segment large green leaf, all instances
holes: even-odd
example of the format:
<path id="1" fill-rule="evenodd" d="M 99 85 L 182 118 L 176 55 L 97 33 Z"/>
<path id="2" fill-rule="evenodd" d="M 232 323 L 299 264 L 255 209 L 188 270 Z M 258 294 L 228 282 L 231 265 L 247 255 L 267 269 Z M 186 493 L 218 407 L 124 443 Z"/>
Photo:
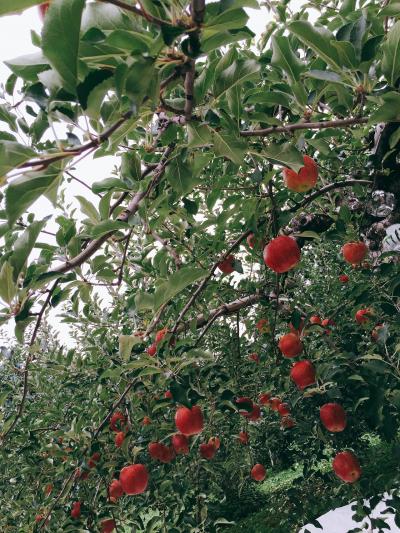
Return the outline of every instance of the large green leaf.
<path id="1" fill-rule="evenodd" d="M 30 7 L 43 3 L 43 0 L 1 0 L 0 5 L 0 16 L 7 14 L 15 13 Z"/>
<path id="2" fill-rule="evenodd" d="M 134 345 L 139 344 L 143 342 L 141 338 L 137 336 L 133 335 L 120 335 L 119 340 L 119 353 L 123 360 L 128 360 L 132 349 Z"/>
<path id="3" fill-rule="evenodd" d="M 37 199 L 51 188 L 55 180 L 59 179 L 60 169 L 54 166 L 52 166 L 41 172 L 29 172 L 14 180 L 8 187 L 5 194 L 6 200 L 6 213 L 10 225 L 12 225 L 23 212 Z"/>
<path id="4" fill-rule="evenodd" d="M 9 304 L 10 304 L 12 300 L 17 292 L 17 286 L 13 278 L 13 268 L 10 263 L 7 261 L 3 263 L 0 273 L 0 296 L 2 300 Z"/>
<path id="5" fill-rule="evenodd" d="M 259 78 L 260 65 L 256 60 L 248 59 L 249 60 L 235 61 L 224 70 L 217 74 L 214 85 L 214 97 L 219 98 L 225 94 L 229 90 L 238 85 L 250 80 L 254 80 Z"/>
<path id="6" fill-rule="evenodd" d="M 284 36 L 274 36 L 272 39 L 272 47 L 273 53 L 271 61 L 272 64 L 281 68 L 287 75 L 291 81 L 298 81 L 302 72 L 304 69 L 304 65 L 300 59 L 296 55 L 291 48 L 290 43 L 288 38 Z"/>
<path id="7" fill-rule="evenodd" d="M 8 106 L 1 104 L 0 105 L 0 121 L 7 123 L 9 127 L 12 131 L 17 132 L 16 119 L 17 121 L 16 116 L 11 113 Z"/>
<path id="8" fill-rule="evenodd" d="M 82 12 L 85 4 L 85 0 L 53 0 L 46 15 L 42 35 L 42 49 L 44 54 L 49 60 L 51 64 L 61 77 L 65 84 L 64 88 L 71 93 L 75 94 L 77 82 L 78 64 L 79 37 Z"/>
<path id="9" fill-rule="evenodd" d="M 29 160 L 34 156 L 35 156 L 35 152 L 30 148 L 13 141 L 0 140 L 0 184 L 2 183 L 2 179 L 8 172 Z"/>
<path id="10" fill-rule="evenodd" d="M 294 21 L 289 24 L 289 30 L 295 35 L 305 44 L 309 47 L 331 67 L 336 70 L 341 70 L 341 61 L 338 53 L 335 47 L 331 43 L 334 38 L 333 34 L 328 29 L 320 27 L 316 27 L 307 21 Z"/>
<path id="11" fill-rule="evenodd" d="M 230 133 L 227 133 L 211 129 L 213 135 L 214 149 L 216 154 L 227 158 L 238 165 L 242 164 L 246 153 L 247 147 L 246 142 Z"/>
<path id="12" fill-rule="evenodd" d="M 382 70 L 389 84 L 395 86 L 397 81 L 400 76 L 400 21 L 397 21 L 391 29 L 384 44 L 382 46 L 383 51 L 382 66 Z"/>
<path id="13" fill-rule="evenodd" d="M 40 221 L 32 222 L 25 230 L 22 234 L 16 241 L 14 244 L 13 252 L 10 258 L 10 263 L 13 268 L 13 279 L 16 281 L 26 262 L 40 233 L 47 221 L 49 217 Z"/>
<path id="14" fill-rule="evenodd" d="M 192 283 L 205 277 L 208 273 L 208 271 L 200 268 L 187 266 L 182 268 L 170 276 L 168 280 L 157 287 L 154 297 L 154 310 L 157 310 L 162 305 L 167 302 Z"/>
<path id="15" fill-rule="evenodd" d="M 185 161 L 178 157 L 171 161 L 166 170 L 165 175 L 166 178 L 174 190 L 180 195 L 185 196 L 191 192 L 198 181 L 196 177 L 193 173 L 191 166 Z"/>
<path id="16" fill-rule="evenodd" d="M 303 156 L 296 148 L 292 143 L 286 143 L 282 144 L 272 144 L 267 147 L 263 150 L 262 155 L 273 162 L 277 164 L 286 166 L 291 168 L 297 172 L 304 166 Z"/>
<path id="17" fill-rule="evenodd" d="M 22 77 L 25 80 L 33 81 L 37 81 L 39 73 L 49 69 L 50 67 L 48 60 L 47 60 L 40 51 L 36 53 L 30 54 L 11 59 L 5 62 L 5 63 L 15 75 Z"/>

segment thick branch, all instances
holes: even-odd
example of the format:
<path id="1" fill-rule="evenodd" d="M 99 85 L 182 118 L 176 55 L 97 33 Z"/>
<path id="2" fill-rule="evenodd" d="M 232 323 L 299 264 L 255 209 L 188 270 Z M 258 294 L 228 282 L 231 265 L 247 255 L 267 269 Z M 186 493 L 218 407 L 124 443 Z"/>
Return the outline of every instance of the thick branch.
<path id="1" fill-rule="evenodd" d="M 240 135 L 244 137 L 255 136 L 267 136 L 276 133 L 285 133 L 297 130 L 312 129 L 320 130 L 320 129 L 340 127 L 348 127 L 352 125 L 367 123 L 369 119 L 366 117 L 355 117 L 353 118 L 314 122 L 306 122 L 291 124 L 284 126 L 273 126 L 268 128 L 257 130 L 251 130 L 241 131 Z"/>
<path id="2" fill-rule="evenodd" d="M 165 152 L 162 159 L 155 169 L 153 178 L 146 190 L 137 192 L 132 199 L 125 210 L 118 218 L 119 221 L 127 222 L 130 217 L 131 216 L 136 213 L 143 199 L 146 198 L 149 194 L 159 182 L 167 165 L 169 156 L 173 150 L 175 145 L 170 145 Z M 90 258 L 102 245 L 111 236 L 115 233 L 115 230 L 109 232 L 95 240 L 91 241 L 83 251 L 75 257 L 56 268 L 51 272 L 63 273 L 67 272 L 75 268 L 80 266 Z"/>
<path id="3" fill-rule="evenodd" d="M 348 180 L 344 181 L 332 183 L 312 193 L 307 196 L 299 203 L 298 203 L 287 211 L 294 212 L 310 203 L 318 197 L 323 195 L 333 189 L 342 188 L 359 185 L 372 185 L 373 182 L 368 180 Z"/>
<path id="4" fill-rule="evenodd" d="M 191 120 L 194 103 L 194 94 L 195 68 L 195 59 L 190 59 L 188 67 L 189 67 L 185 77 L 184 87 L 185 91 L 185 102 L 184 113 L 186 122 L 189 122 Z"/>

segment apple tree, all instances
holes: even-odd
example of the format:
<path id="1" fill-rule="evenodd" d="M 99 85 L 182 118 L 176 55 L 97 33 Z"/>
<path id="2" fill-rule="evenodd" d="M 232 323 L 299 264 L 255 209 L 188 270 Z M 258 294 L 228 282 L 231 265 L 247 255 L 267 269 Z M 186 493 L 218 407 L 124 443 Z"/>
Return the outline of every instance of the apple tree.
<path id="1" fill-rule="evenodd" d="M 297 467 L 300 473 L 281 506 L 270 505 L 276 531 L 295 531 L 330 507 L 354 501 L 361 532 L 371 511 L 386 491 L 388 508 L 400 528 L 399 460 L 400 382 L 400 262 L 400 4 L 395 0 L 309 0 L 297 10 L 286 0 L 191 0 L 52 0 L 2 0 L 0 16 L 37 5 L 44 20 L 41 35 L 31 32 L 36 53 L 6 61 L 11 75 L 2 84 L 0 107 L 1 250 L 0 265 L 1 324 L 14 324 L 15 336 L 1 347 L 0 371 L 1 531 L 14 532 L 43 531 L 227 531 L 236 519 L 257 508 L 261 482 L 277 473 Z M 82 174 L 81 161 L 111 157 L 114 169 L 105 180 Z M 259 41 L 248 28 L 248 7 L 270 15 Z M 69 326 L 73 345 L 57 338 L 54 316 Z M 369 518 L 375 531 L 385 531 L 383 519 Z"/>

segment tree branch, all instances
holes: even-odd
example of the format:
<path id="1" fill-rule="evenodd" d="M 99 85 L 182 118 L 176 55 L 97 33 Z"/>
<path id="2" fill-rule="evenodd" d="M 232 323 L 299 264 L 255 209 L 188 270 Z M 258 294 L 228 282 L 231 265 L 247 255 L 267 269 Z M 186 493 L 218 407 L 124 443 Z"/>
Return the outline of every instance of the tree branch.
<path id="1" fill-rule="evenodd" d="M 327 128 L 346 127 L 357 124 L 362 124 L 367 123 L 369 119 L 366 117 L 354 117 L 354 118 L 330 120 L 331 121 L 306 122 L 291 124 L 284 126 L 273 126 L 268 128 L 257 130 L 250 130 L 240 131 L 240 135 L 243 137 L 256 136 L 267 136 L 276 133 L 282 133 L 306 129 L 312 130 L 313 129 L 319 130 Z"/>
<path id="2" fill-rule="evenodd" d="M 2 436 L 2 444 L 8 435 L 12 432 L 22 415 L 24 408 L 28 391 L 28 385 L 29 367 L 31 362 L 33 358 L 33 354 L 29 351 L 25 361 L 24 369 L 23 390 L 22 398 L 20 403 L 16 414 L 14 419 L 12 423 L 8 429 Z M 59 280 L 57 279 L 49 291 L 45 300 L 38 314 L 35 325 L 29 344 L 29 348 L 33 346 L 36 340 L 44 314 L 46 309 L 50 302 L 52 296 L 58 284 Z"/>
<path id="3" fill-rule="evenodd" d="M 347 187 L 359 185 L 372 185 L 373 182 L 368 180 L 347 180 L 344 181 L 332 183 L 312 193 L 307 196 L 299 203 L 298 203 L 293 207 L 286 211 L 290 212 L 294 212 L 312 202 L 313 200 L 329 191 L 334 189 Z"/>
<path id="4" fill-rule="evenodd" d="M 133 13 L 146 19 L 150 23 L 156 24 L 156 25 L 160 26 L 164 24 L 171 25 L 173 24 L 168 21 L 164 21 L 158 18 L 151 15 L 144 10 L 143 7 L 141 9 L 131 4 L 128 4 L 120 0 L 97 0 L 97 1 L 114 5 L 120 8 Z"/>

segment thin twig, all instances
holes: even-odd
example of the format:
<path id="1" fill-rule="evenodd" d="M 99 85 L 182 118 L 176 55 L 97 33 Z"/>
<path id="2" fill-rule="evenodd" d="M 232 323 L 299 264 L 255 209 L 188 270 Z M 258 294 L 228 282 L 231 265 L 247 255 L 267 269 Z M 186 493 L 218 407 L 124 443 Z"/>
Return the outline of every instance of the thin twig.
<path id="1" fill-rule="evenodd" d="M 133 228 L 132 228 L 129 233 L 127 237 L 126 242 L 124 248 L 121 264 L 119 270 L 117 285 L 117 286 L 121 286 L 123 275 L 123 271 L 126 259 L 128 249 L 131 237 L 133 232 Z"/>
<path id="2" fill-rule="evenodd" d="M 240 131 L 240 135 L 244 137 L 255 136 L 265 136 L 276 133 L 282 133 L 306 129 L 312 130 L 313 129 L 319 130 L 327 128 L 333 128 L 348 127 L 352 125 L 367 123 L 369 119 L 366 117 L 353 117 L 355 118 L 343 119 L 339 119 L 327 121 L 311 122 L 306 122 L 291 124 L 284 126 L 273 126 L 268 128 L 257 130 L 250 130 Z"/>

